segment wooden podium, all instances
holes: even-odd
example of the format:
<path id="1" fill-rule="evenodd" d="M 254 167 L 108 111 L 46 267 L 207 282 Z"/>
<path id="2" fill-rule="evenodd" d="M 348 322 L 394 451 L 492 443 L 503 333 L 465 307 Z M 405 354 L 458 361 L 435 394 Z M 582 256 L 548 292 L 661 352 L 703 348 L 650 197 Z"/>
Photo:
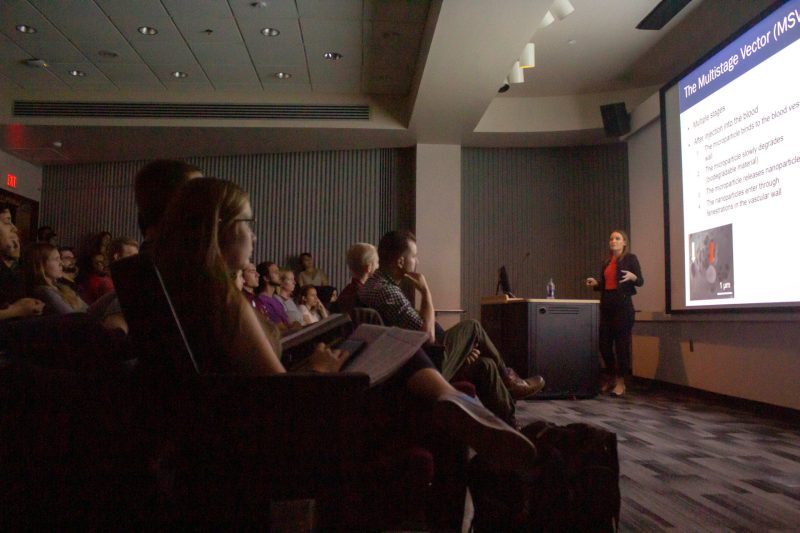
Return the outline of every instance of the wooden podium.
<path id="1" fill-rule="evenodd" d="M 598 339 L 599 300 L 531 299 L 497 296 L 481 298 L 481 323 L 508 365 L 524 377 L 541 374 L 546 382 L 545 388 L 533 399 L 572 398 L 590 398 L 598 393 L 599 370 Z"/>

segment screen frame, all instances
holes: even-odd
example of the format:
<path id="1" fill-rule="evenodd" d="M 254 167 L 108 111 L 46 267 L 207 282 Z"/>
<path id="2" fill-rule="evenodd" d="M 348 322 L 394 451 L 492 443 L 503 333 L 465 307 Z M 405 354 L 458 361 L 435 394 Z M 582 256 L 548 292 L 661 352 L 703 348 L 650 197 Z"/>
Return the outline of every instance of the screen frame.
<path id="1" fill-rule="evenodd" d="M 665 313 L 679 315 L 708 315 L 713 314 L 726 315 L 776 313 L 787 314 L 800 312 L 800 301 L 796 304 L 743 304 L 726 307 L 720 306 L 696 308 L 672 308 L 672 260 L 671 237 L 669 164 L 668 127 L 666 116 L 666 102 L 667 92 L 675 87 L 681 80 L 706 61 L 786 4 L 792 0 L 777 0 L 691 64 L 659 89 L 660 123 L 662 168 L 663 215 L 664 219 L 665 285 Z M 682 183 L 681 188 L 681 196 L 675 200 L 682 202 Z M 682 219 L 679 224 L 683 224 Z"/>

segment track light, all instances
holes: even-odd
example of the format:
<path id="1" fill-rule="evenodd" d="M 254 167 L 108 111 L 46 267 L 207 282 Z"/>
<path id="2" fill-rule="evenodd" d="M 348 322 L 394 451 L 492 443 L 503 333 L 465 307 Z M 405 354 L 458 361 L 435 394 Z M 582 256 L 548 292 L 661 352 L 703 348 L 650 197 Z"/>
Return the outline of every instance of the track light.
<path id="1" fill-rule="evenodd" d="M 524 83 L 524 74 L 519 61 L 514 63 L 514 64 L 508 77 L 509 83 L 514 84 Z"/>
<path id="2" fill-rule="evenodd" d="M 540 29 L 548 26 L 554 22 L 555 18 L 550 10 L 548 10 L 545 14 L 538 27 Z"/>
<path id="3" fill-rule="evenodd" d="M 550 11 L 552 11 L 552 14 L 560 20 L 562 20 L 572 13 L 574 11 L 574 7 L 569 0 L 555 0 L 552 5 Z"/>
<path id="4" fill-rule="evenodd" d="M 519 61 L 521 68 L 525 69 L 528 68 L 533 68 L 535 65 L 535 51 L 533 42 L 526 44 Z"/>

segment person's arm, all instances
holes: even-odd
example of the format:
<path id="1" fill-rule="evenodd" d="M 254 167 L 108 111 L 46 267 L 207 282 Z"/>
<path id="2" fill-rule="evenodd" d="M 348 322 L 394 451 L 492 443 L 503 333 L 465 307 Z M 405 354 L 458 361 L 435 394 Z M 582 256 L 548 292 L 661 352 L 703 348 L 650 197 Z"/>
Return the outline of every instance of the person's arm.
<path id="1" fill-rule="evenodd" d="M 313 323 L 313 319 L 310 312 L 309 308 L 305 305 L 303 304 L 304 305 L 299 305 L 298 308 L 302 315 L 304 324 L 307 325 Z"/>
<path id="2" fill-rule="evenodd" d="M 435 330 L 435 310 L 433 304 L 431 291 L 423 274 L 414 272 L 404 274 L 414 285 L 421 295 L 421 304 L 419 312 L 423 322 L 421 330 L 427 333 L 431 343 L 435 342 L 436 337 Z"/>
<path id="3" fill-rule="evenodd" d="M 32 316 L 41 315 L 44 307 L 44 303 L 38 299 L 30 298 L 21 298 L 5 308 L 0 310 L 0 320 L 4 320 L 14 318 L 24 318 Z"/>
<path id="4" fill-rule="evenodd" d="M 245 375 L 264 376 L 282 373 L 286 372 L 264 331 L 251 305 L 242 297 L 239 302 L 240 326 L 239 332 L 234 338 L 231 348 L 233 366 L 236 372 Z"/>
<path id="5" fill-rule="evenodd" d="M 326 319 L 329 315 L 328 311 L 322 303 L 320 302 L 317 307 L 317 310 L 319 314 L 321 319 Z"/>
<path id="6" fill-rule="evenodd" d="M 45 305 L 44 313 L 49 314 L 60 314 L 58 315 L 68 314 L 76 312 L 61 296 L 57 289 L 43 286 L 38 286 L 33 289 L 32 294 L 35 297 L 40 299 Z"/>
<path id="7" fill-rule="evenodd" d="M 641 271 L 640 265 L 636 256 L 632 254 L 628 254 L 625 261 L 627 269 L 620 269 L 620 273 L 622 274 L 622 282 L 632 282 L 636 287 L 640 287 L 643 285 L 644 281 Z"/>

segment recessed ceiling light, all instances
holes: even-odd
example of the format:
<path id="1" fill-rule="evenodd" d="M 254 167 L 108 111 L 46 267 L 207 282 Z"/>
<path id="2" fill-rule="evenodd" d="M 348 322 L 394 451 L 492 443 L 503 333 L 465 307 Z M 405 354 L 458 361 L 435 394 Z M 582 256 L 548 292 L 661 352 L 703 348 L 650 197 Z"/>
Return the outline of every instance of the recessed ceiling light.
<path id="1" fill-rule="evenodd" d="M 275 72 L 274 76 L 279 79 L 288 79 L 292 77 L 291 73 L 285 72 Z"/>
<path id="2" fill-rule="evenodd" d="M 49 66 L 46 60 L 41 59 L 37 58 L 30 58 L 32 59 L 25 60 L 25 64 L 31 67 L 38 68 L 48 68 Z"/>
<path id="3" fill-rule="evenodd" d="M 74 70 L 70 70 L 69 73 L 71 76 L 78 77 L 85 77 L 86 75 L 86 73 L 82 71 L 75 69 Z"/>
<path id="4" fill-rule="evenodd" d="M 265 28 L 261 29 L 261 33 L 265 36 L 271 37 L 280 35 L 280 31 L 278 29 L 265 27 Z"/>
<path id="5" fill-rule="evenodd" d="M 341 53 L 335 52 L 325 52 L 323 55 L 324 58 L 328 60 L 335 61 L 340 59 L 343 57 Z"/>
<path id="6" fill-rule="evenodd" d="M 567 44 L 572 45 L 576 44 L 577 41 L 575 39 L 571 39 L 567 41 Z"/>
<path id="7" fill-rule="evenodd" d="M 171 74 L 174 78 L 184 78 L 188 77 L 188 74 L 185 72 L 180 71 L 176 71 Z"/>
<path id="8" fill-rule="evenodd" d="M 115 58 L 119 57 L 119 54 L 113 51 L 105 50 L 101 50 L 97 52 L 99 56 L 109 58 Z"/>
<path id="9" fill-rule="evenodd" d="M 16 25 L 16 30 L 20 32 L 25 33 L 32 34 L 37 32 L 37 29 L 31 26 L 23 24 L 18 24 L 20 25 Z"/>
<path id="10" fill-rule="evenodd" d="M 251 2 L 250 6 L 256 8 L 263 8 L 267 7 L 268 3 L 267 1 L 264 0 L 260 1 Z"/>
<path id="11" fill-rule="evenodd" d="M 158 30 L 152 27 L 144 26 L 140 27 L 139 27 L 137 31 L 141 34 L 146 35 L 154 35 L 158 33 Z"/>

